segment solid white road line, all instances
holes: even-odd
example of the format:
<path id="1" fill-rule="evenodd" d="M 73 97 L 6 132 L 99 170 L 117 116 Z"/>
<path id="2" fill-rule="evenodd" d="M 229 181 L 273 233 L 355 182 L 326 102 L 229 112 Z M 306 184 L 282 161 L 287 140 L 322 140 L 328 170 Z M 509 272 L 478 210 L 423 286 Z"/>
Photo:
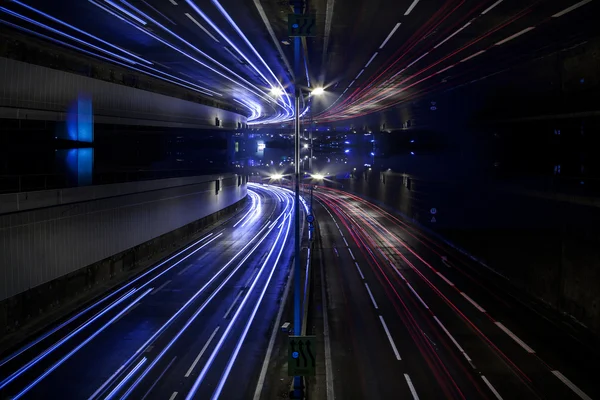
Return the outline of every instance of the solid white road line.
<path id="1" fill-rule="evenodd" d="M 446 328 L 439 320 L 436 315 L 434 318 L 438 324 L 443 330 L 446 334 L 451 340 L 454 344 L 469 362 L 471 362 L 472 361 L 468 355 L 464 350 L 458 343 Z"/>
<path id="2" fill-rule="evenodd" d="M 497 391 L 492 385 L 486 377 L 482 375 L 481 377 L 488 387 L 493 393 L 498 400 L 503 400 L 503 399 Z"/>
<path id="3" fill-rule="evenodd" d="M 151 291 L 150 295 L 154 295 L 155 294 L 161 290 L 172 281 L 170 280 L 168 280 L 152 292 Z"/>
<path id="4" fill-rule="evenodd" d="M 119 316 L 120 317 L 116 319 L 111 323 L 114 324 L 118 322 L 118 321 L 128 314 L 134 309 L 140 305 L 140 303 L 138 302 L 129 309 L 128 308 L 127 312 L 126 312 Z"/>
<path id="5" fill-rule="evenodd" d="M 419 398 L 417 394 L 414 386 L 408 374 L 405 373 L 404 376 L 406 381 L 408 385 L 414 400 L 419 400 Z"/>
<path id="6" fill-rule="evenodd" d="M 587 400 L 591 400 L 591 398 L 574 384 L 557 370 L 553 370 L 552 373 L 557 377 L 575 393 L 582 399 Z"/>
<path id="7" fill-rule="evenodd" d="M 372 302 L 376 310 L 377 308 L 378 310 L 378 306 L 368 285 L 365 281 L 365 286 L 368 292 Z"/>
<path id="8" fill-rule="evenodd" d="M 486 311 L 467 295 L 463 292 L 461 292 L 461 295 L 467 300 L 476 308 L 480 311 L 484 313 L 486 312 Z"/>
<path id="9" fill-rule="evenodd" d="M 536 28 L 534 27 L 529 27 L 525 29 L 508 37 L 496 43 L 495 45 L 498 46 L 508 42 L 532 30 Z"/>
<path id="10" fill-rule="evenodd" d="M 592 1 L 593 0 L 583 0 L 553 15 L 552 16 L 553 18 L 557 18 L 570 12 Z"/>
<path id="11" fill-rule="evenodd" d="M 279 331 L 283 312 L 290 289 L 292 278 L 291 279 L 292 274 L 289 272 L 287 281 L 282 298 L 281 299 L 280 305 L 271 334 L 265 357 L 263 363 L 255 391 L 254 396 L 254 400 L 260 400 L 267 372 L 274 346 L 276 337 Z"/>
<path id="12" fill-rule="evenodd" d="M 484 15 L 490 11 L 503 1 L 504 0 L 499 0 L 497 1 L 481 13 L 481 15 Z"/>
<path id="13" fill-rule="evenodd" d="M 359 268 L 359 264 L 356 262 L 355 261 L 355 265 L 362 279 L 364 280 L 365 278 L 360 267 Z"/>
<path id="14" fill-rule="evenodd" d="M 414 0 L 413 2 L 405 12 L 404 14 L 405 16 L 410 14 L 410 13 L 416 6 L 419 2 L 421 0 Z"/>
<path id="15" fill-rule="evenodd" d="M 211 335 L 206 343 L 203 347 L 198 355 L 188 370 L 185 375 L 186 378 L 190 376 L 191 373 L 197 364 L 208 347 L 216 334 L 220 327 L 218 325 Z"/>
<path id="16" fill-rule="evenodd" d="M 413 293 L 419 300 L 423 306 L 427 309 L 429 309 L 428 305 L 426 304 L 413 288 L 409 283 L 405 280 L 406 283 L 409 288 Z"/>
<path id="17" fill-rule="evenodd" d="M 391 336 L 387 326 L 382 316 L 380 314 L 379 317 L 389 341 L 391 345 L 397 360 L 401 360 L 401 358 L 396 346 Z"/>
<path id="18" fill-rule="evenodd" d="M 178 273 L 177 275 L 180 276 L 186 272 L 192 267 L 196 265 L 193 263 L 192 263 L 186 267 L 179 272 Z"/>
<path id="19" fill-rule="evenodd" d="M 323 323 L 323 331 L 325 352 L 324 359 L 325 357 L 326 375 L 326 400 L 335 400 L 333 381 L 333 372 L 331 350 L 328 316 L 327 294 L 326 290 L 325 271 L 322 262 L 321 264 L 321 283 L 322 301 Z M 356 265 L 360 273 L 360 269 L 357 263 Z"/>
<path id="20" fill-rule="evenodd" d="M 232 310 L 235 305 L 236 305 L 239 298 L 242 295 L 243 291 L 244 290 L 240 290 L 238 294 L 235 298 L 231 305 L 228 309 L 226 313 L 223 318 L 226 320 L 229 314 Z"/>
<path id="21" fill-rule="evenodd" d="M 528 352 L 531 353 L 535 353 L 535 351 L 525 343 L 507 328 L 501 323 L 499 322 L 495 322 L 496 325 L 508 335 L 524 349 Z"/>
<path id="22" fill-rule="evenodd" d="M 169 399 L 170 400 L 174 400 L 178 394 L 178 392 L 173 392 Z"/>
<path id="23" fill-rule="evenodd" d="M 436 271 L 437 275 L 439 275 L 445 282 L 451 286 L 456 286 L 442 274 L 441 273 Z"/>

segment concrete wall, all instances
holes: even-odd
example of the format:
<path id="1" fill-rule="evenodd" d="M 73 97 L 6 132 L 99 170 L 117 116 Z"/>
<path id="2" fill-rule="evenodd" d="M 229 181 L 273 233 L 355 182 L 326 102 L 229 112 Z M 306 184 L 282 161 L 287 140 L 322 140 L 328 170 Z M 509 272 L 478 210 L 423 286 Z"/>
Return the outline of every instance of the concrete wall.
<path id="1" fill-rule="evenodd" d="M 214 128 L 216 116 L 221 122 L 221 127 L 229 129 L 237 129 L 239 123 L 246 123 L 245 116 L 228 111 L 159 94 L 94 79 L 75 74 L 0 57 L 0 118 L 64 121 L 67 108 L 82 93 L 92 97 L 94 117 L 95 123 L 104 123 L 199 128 Z"/>
<path id="2" fill-rule="evenodd" d="M 339 180 L 332 187 L 349 191 L 380 202 L 399 211 L 408 218 L 439 234 L 483 261 L 492 268 L 508 277 L 514 285 L 558 310 L 574 317 L 597 333 L 600 333 L 600 293 L 598 287 L 600 273 L 600 208 L 592 202 L 578 201 L 574 198 L 551 196 L 540 192 L 508 190 L 504 187 L 423 180 L 411 175 L 372 172 L 367 181 L 362 173 L 355 179 Z M 430 212 L 432 206 L 438 209 L 433 223 Z"/>
<path id="3" fill-rule="evenodd" d="M 73 272 L 182 227 L 236 203 L 246 196 L 246 183 L 239 175 L 223 175 L 182 178 L 47 191 L 4 195 L 0 197 L 0 301 Z M 220 191 L 215 190 L 219 180 Z"/>

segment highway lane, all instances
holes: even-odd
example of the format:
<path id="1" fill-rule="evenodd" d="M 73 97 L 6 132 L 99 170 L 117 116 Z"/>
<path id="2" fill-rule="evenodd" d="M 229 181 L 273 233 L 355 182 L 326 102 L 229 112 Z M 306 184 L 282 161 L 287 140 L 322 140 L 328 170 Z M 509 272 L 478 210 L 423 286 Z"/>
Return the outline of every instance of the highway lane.
<path id="1" fill-rule="evenodd" d="M 409 398 L 410 394 L 409 388 L 398 379 L 396 366 L 398 362 L 391 348 L 382 325 L 378 318 L 379 313 L 371 311 L 373 306 L 351 258 L 334 224 L 327 220 L 327 215 L 319 207 L 315 207 L 321 240 L 328 296 L 330 331 L 332 347 L 334 382 L 334 392 L 341 398 Z"/>
<path id="2" fill-rule="evenodd" d="M 330 246 L 329 258 L 326 258 L 327 274 L 332 332 L 335 391 L 351 398 L 360 392 L 359 398 L 450 398 L 482 398 L 479 387 L 468 373 L 463 376 L 455 376 L 447 365 L 454 365 L 454 370 L 464 371 L 466 367 L 458 357 L 441 344 L 432 327 L 419 313 L 418 305 L 403 293 L 390 285 L 376 271 L 383 266 L 380 262 L 372 260 L 368 252 L 357 245 L 352 234 L 332 209 L 332 214 L 318 210 L 319 227 L 325 247 Z"/>
<path id="3" fill-rule="evenodd" d="M 343 234 L 350 246 L 350 250 L 359 264 L 379 309 L 370 306 L 370 312 L 383 314 L 392 336 L 397 335 L 396 345 L 400 354 L 414 350 L 427 360 L 429 369 L 435 371 L 436 360 L 447 368 L 448 374 L 436 374 L 435 380 L 427 377 L 421 365 L 410 363 L 410 371 L 406 371 L 400 362 L 395 366 L 397 376 L 408 372 L 420 398 L 436 398 L 435 382 L 442 388 L 456 385 L 460 391 L 453 394 L 446 393 L 443 397 L 462 398 L 558 398 L 562 399 L 593 398 L 596 394 L 587 365 L 593 364 L 580 361 L 586 352 L 579 353 L 581 374 L 573 373 L 573 369 L 563 368 L 567 363 L 549 365 L 545 360 L 549 349 L 540 354 L 530 347 L 541 343 L 529 340 L 552 328 L 540 331 L 540 315 L 531 318 L 531 325 L 522 319 L 529 308 L 515 304 L 514 298 L 473 273 L 461 264 L 461 269 L 455 266 L 464 256 L 447 246 L 442 245 L 378 207 L 346 193 L 327 189 L 317 192 L 317 197 L 328 205 L 337 222 L 337 227 L 326 211 L 319 215 L 320 227 L 330 225 L 337 243 Z M 571 350 L 578 349 L 577 345 L 558 334 L 549 334 L 562 340 L 554 343 L 554 347 L 568 345 Z M 406 305 L 404 313 L 385 312 L 385 303 Z M 378 371 L 395 368 L 389 364 L 382 364 Z M 366 313 L 365 307 L 360 307 L 350 314 Z M 347 269 L 353 260 L 345 259 L 341 264 Z M 412 331 L 410 339 L 401 336 L 405 331 Z M 426 341 L 431 341 L 434 351 L 426 346 Z M 526 341 L 521 332 L 529 332 Z M 400 324 L 394 325 L 394 321 L 403 320 Z M 495 313 L 503 308 L 505 313 Z"/>
<path id="4" fill-rule="evenodd" d="M 270 187 L 254 187 L 250 192 L 251 205 L 232 219 L 214 229 L 187 249 L 161 263 L 79 312 L 63 325 L 48 329 L 48 335 L 21 352 L 2 361 L 1 398 L 76 398 L 153 397 L 164 392 L 167 399 L 176 391 L 182 398 L 198 379 L 197 375 L 202 371 L 205 375 L 200 389 L 209 392 L 223 381 L 223 392 L 230 393 L 230 384 L 244 398 L 230 371 L 250 370 L 259 365 L 266 346 L 265 334 L 275 313 L 272 307 L 287 276 L 289 252 L 283 251 L 289 236 L 291 199 L 286 191 Z M 244 343 L 246 337 L 253 338 L 251 353 L 258 356 L 239 358 L 240 354 L 250 354 Z M 255 391 L 251 381 L 246 391 Z M 202 357 L 198 355 L 210 339 Z"/>

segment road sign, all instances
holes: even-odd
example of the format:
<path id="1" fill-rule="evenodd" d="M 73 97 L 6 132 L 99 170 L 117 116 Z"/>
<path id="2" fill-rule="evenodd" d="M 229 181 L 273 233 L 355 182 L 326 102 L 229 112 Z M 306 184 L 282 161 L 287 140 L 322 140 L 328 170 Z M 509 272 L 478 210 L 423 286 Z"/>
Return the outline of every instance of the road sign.
<path id="1" fill-rule="evenodd" d="M 431 214 L 434 215 L 437 213 L 437 209 L 435 208 L 431 208 L 430 211 Z"/>
<path id="2" fill-rule="evenodd" d="M 288 14 L 288 33 L 290 37 L 312 37 L 316 36 L 316 15 L 312 14 Z"/>
<path id="3" fill-rule="evenodd" d="M 307 216 L 307 222 L 309 223 L 313 223 L 314 221 L 314 216 L 311 214 Z"/>
<path id="4" fill-rule="evenodd" d="M 431 222 L 434 223 L 436 222 L 436 218 L 434 217 L 432 217 Z"/>
<path id="5" fill-rule="evenodd" d="M 314 376 L 315 374 L 316 357 L 315 344 L 315 336 L 289 336 L 288 355 L 288 376 Z"/>

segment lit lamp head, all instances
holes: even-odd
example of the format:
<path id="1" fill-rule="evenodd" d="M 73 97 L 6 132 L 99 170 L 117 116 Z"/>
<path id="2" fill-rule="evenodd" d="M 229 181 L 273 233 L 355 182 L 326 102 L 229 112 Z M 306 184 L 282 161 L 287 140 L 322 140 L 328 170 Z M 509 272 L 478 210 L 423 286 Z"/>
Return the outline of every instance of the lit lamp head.
<path id="1" fill-rule="evenodd" d="M 311 91 L 311 95 L 314 96 L 319 96 L 323 95 L 325 91 L 324 88 L 320 87 L 317 87 Z"/>
<path id="2" fill-rule="evenodd" d="M 281 180 L 283 177 L 283 175 L 281 174 L 273 174 L 269 177 L 273 180 Z"/>
<path id="3" fill-rule="evenodd" d="M 276 97 L 279 97 L 283 96 L 284 93 L 282 89 L 277 87 L 272 87 L 271 92 L 272 95 Z"/>
<path id="4" fill-rule="evenodd" d="M 315 180 L 321 181 L 326 177 L 322 174 L 312 174 L 311 177 Z"/>

